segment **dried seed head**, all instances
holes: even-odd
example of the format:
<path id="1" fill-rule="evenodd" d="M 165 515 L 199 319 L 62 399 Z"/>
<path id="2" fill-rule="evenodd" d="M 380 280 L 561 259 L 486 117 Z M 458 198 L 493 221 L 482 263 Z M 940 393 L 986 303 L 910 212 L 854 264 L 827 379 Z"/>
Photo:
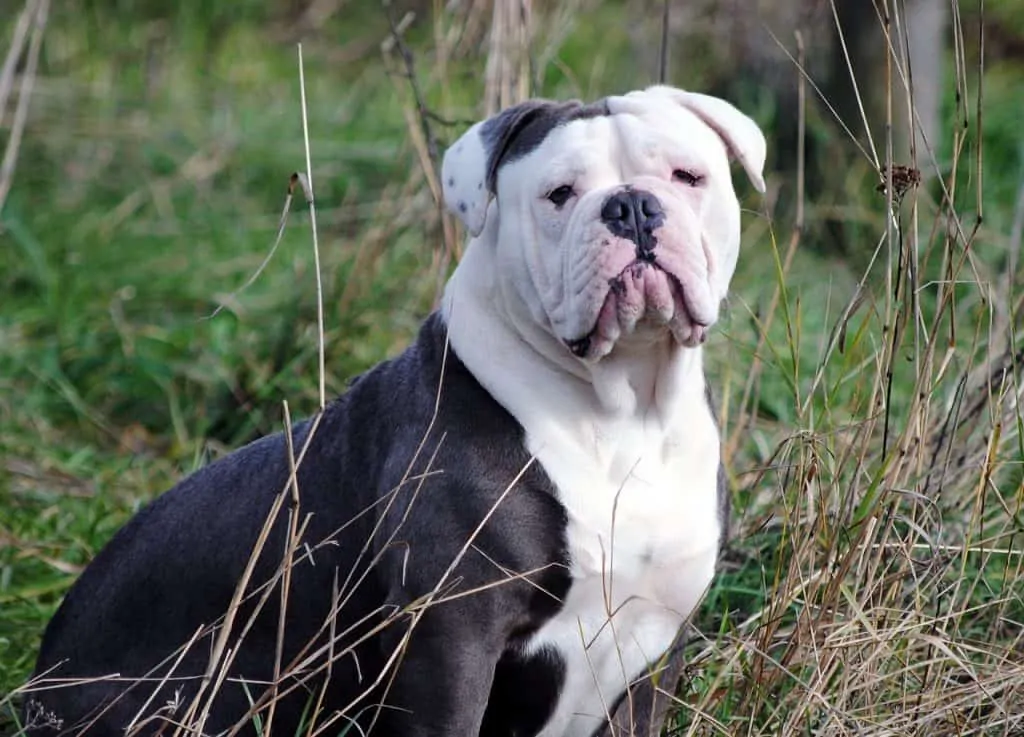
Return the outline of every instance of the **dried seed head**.
<path id="1" fill-rule="evenodd" d="M 893 165 L 891 172 L 891 176 L 893 188 L 893 198 L 898 201 L 901 201 L 903 197 L 910 189 L 919 185 L 921 180 L 921 173 L 919 169 L 910 166 L 900 165 Z M 888 170 L 884 166 L 880 173 L 883 181 L 877 186 L 876 190 L 885 194 Z"/>

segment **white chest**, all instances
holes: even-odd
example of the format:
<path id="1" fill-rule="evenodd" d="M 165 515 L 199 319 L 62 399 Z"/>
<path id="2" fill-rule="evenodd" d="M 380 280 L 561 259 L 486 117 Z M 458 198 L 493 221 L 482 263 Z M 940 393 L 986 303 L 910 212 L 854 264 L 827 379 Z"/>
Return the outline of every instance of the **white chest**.
<path id="1" fill-rule="evenodd" d="M 540 737 L 572 737 L 592 734 L 615 705 L 626 686 L 669 647 L 682 624 L 689 617 L 712 579 L 720 535 L 717 496 L 719 441 L 710 411 L 694 418 L 686 433 L 686 447 L 662 446 L 640 428 L 624 428 L 625 436 L 617 438 L 616 455 L 596 464 L 593 455 L 566 447 L 540 446 L 533 450 L 555 485 L 568 513 L 568 542 L 573 582 L 562 610 L 533 636 L 528 648 L 553 647 L 566 662 L 566 679 L 555 711 Z"/>

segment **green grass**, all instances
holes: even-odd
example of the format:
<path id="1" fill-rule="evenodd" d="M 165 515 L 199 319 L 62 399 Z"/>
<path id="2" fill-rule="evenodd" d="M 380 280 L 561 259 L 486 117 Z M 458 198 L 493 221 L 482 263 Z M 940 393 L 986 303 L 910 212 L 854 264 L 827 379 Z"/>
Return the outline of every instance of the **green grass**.
<path id="1" fill-rule="evenodd" d="M 1021 628 L 1024 618 L 1021 416 L 1000 395 L 1019 390 L 1019 365 L 986 388 L 980 378 L 1005 351 L 1021 278 L 1003 276 L 1024 166 L 1018 87 L 1024 64 L 1010 57 L 986 64 L 984 129 L 978 130 L 973 108 L 957 111 L 950 84 L 943 119 L 965 139 L 959 156 L 947 140 L 938 156 L 944 178 L 958 165 L 953 207 L 943 207 L 936 184 L 918 192 L 919 242 L 910 233 L 912 198 L 900 209 L 904 243 L 916 246 L 921 268 L 910 300 L 887 285 L 900 279 L 898 244 L 885 242 L 843 331 L 839 331 L 863 273 L 820 248 L 813 192 L 807 194 L 811 222 L 788 268 L 783 269 L 792 223 L 770 220 L 745 184 L 745 244 L 726 315 L 709 348 L 709 370 L 718 392 L 734 490 L 734 543 L 697 622 L 701 633 L 676 720 L 697 734 L 965 733 L 988 720 L 997 735 L 1000 710 L 1024 710 Z M 273 242 L 289 176 L 304 165 L 292 16 L 249 1 L 222 15 L 200 2 L 183 3 L 171 14 L 90 1 L 79 11 L 53 9 L 15 185 L 0 214 L 0 727 L 12 712 L 10 694 L 28 678 L 43 627 L 78 572 L 137 508 L 186 473 L 254 436 L 280 429 L 285 398 L 296 417 L 317 407 L 316 303 L 307 209 L 297 205 L 276 256 L 253 286 L 228 299 L 259 265 Z M 435 300 L 444 241 L 406 123 L 407 83 L 386 68 L 378 48 L 388 24 L 374 3 L 349 3 L 343 15 L 306 34 L 304 51 L 325 296 L 328 393 L 339 393 L 350 376 L 402 349 Z M 543 95 L 592 97 L 651 81 L 626 60 L 631 50 L 621 7 L 611 3 L 541 28 L 536 44 L 552 60 L 540 73 Z M 421 83 L 431 106 L 448 119 L 473 119 L 482 93 L 479 50 L 461 48 L 442 73 L 434 66 L 436 31 L 430 18 L 409 31 Z M 869 254 L 886 233 L 885 197 L 862 185 L 874 176 L 865 163 L 852 166 L 849 217 Z M 954 289 L 943 285 L 966 249 L 942 238 L 955 220 L 969 233 L 977 218 L 980 182 L 984 216 Z M 702 79 L 701 55 L 676 59 L 681 85 Z M 1021 18 L 1010 2 L 991 11 L 1009 34 Z M 434 123 L 442 146 L 462 129 Z M 950 442 L 938 443 L 947 416 L 957 419 Z M 974 67 L 964 82 L 976 101 Z M 205 319 L 223 300 L 228 307 L 213 319 Z M 770 106 L 756 113 L 770 125 Z M 441 17 L 444 32 L 459 21 Z"/>

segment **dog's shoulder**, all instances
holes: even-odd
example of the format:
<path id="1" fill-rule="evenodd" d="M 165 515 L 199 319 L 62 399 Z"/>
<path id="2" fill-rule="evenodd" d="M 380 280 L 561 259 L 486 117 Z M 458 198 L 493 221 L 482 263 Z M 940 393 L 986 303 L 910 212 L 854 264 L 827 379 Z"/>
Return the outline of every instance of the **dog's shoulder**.
<path id="1" fill-rule="evenodd" d="M 441 316 L 436 312 L 426 320 L 413 344 L 399 357 L 358 378 L 344 399 L 348 443 L 360 434 L 360 428 L 376 427 L 377 440 L 363 436 L 361 442 L 389 445 L 378 486 L 385 501 L 384 523 L 402 543 L 420 547 L 408 554 L 424 563 L 419 569 L 427 580 L 449 565 L 454 554 L 484 564 L 462 574 L 485 580 L 487 571 L 527 570 L 565 559 L 566 514 L 544 469 L 526 449 L 524 430 L 512 415 L 481 385 L 448 344 L 447 329 Z M 402 564 L 406 576 L 410 575 L 409 559 L 403 551 Z"/>

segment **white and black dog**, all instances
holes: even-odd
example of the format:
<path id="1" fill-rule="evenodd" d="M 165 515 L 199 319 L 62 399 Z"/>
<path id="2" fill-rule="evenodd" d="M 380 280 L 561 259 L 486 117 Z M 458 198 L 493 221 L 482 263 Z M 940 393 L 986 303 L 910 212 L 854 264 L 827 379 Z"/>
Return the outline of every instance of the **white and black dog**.
<path id="1" fill-rule="evenodd" d="M 447 287 L 443 308 L 427 319 L 412 347 L 363 375 L 318 418 L 293 429 L 293 457 L 284 433 L 262 439 L 193 474 L 140 512 L 93 561 L 69 593 L 46 631 L 24 716 L 34 734 L 167 734 L 186 717 L 204 734 L 257 733 L 274 701 L 273 734 L 297 735 L 313 720 L 329 734 L 583 737 L 624 724 L 645 735 L 661 726 L 649 672 L 661 670 L 661 688 L 671 690 L 681 662 L 676 638 L 712 579 L 728 515 L 717 429 L 702 368 L 702 346 L 732 277 L 740 243 L 740 210 L 730 177 L 729 158 L 738 160 L 761 192 L 765 140 L 756 123 L 720 99 L 663 86 L 592 103 L 526 101 L 470 128 L 446 154 L 442 172 L 445 201 L 471 233 L 471 243 Z M 277 515 L 250 571 L 250 557 L 274 503 L 291 494 L 290 458 L 295 458 L 301 544 L 293 552 L 283 624 L 281 560 L 289 539 L 288 505 Z"/>

